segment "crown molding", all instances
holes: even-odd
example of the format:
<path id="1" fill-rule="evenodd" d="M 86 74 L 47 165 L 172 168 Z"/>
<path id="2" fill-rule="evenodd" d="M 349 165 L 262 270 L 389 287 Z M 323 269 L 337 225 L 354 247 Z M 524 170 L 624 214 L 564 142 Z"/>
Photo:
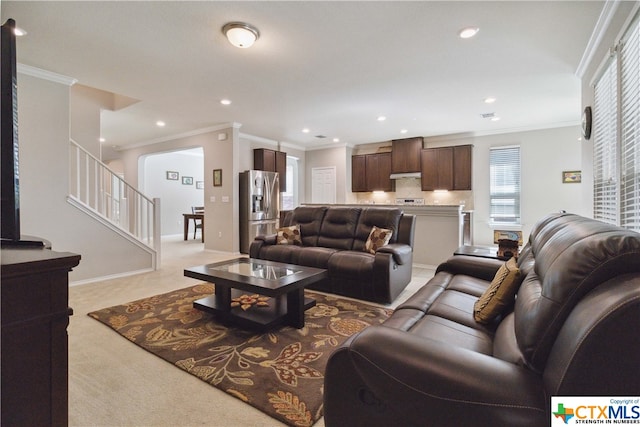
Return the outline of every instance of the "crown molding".
<path id="1" fill-rule="evenodd" d="M 606 1 L 586 47 L 580 62 L 575 72 L 576 76 L 582 79 L 592 61 L 597 49 L 610 25 L 613 18 L 620 4 L 620 0 L 615 0 L 613 1 Z"/>
<path id="2" fill-rule="evenodd" d="M 170 135 L 150 140 L 119 146 L 115 151 L 123 151 L 161 143 L 194 136 L 216 131 L 230 128 L 239 129 L 242 125 L 236 122 L 226 123 L 205 128 L 198 129 L 182 133 Z"/>
<path id="3" fill-rule="evenodd" d="M 52 72 L 31 66 L 19 63 L 17 65 L 17 72 L 26 75 L 50 81 L 68 86 L 73 86 L 78 80 L 74 78 Z"/>

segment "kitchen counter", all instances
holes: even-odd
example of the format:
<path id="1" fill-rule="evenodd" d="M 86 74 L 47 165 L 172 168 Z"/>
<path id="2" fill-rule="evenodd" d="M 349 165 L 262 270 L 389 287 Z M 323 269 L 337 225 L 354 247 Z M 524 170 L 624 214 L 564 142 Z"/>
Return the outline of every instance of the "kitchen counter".
<path id="1" fill-rule="evenodd" d="M 337 204 L 328 206 L 373 208 L 400 208 L 404 213 L 416 215 L 416 222 L 413 263 L 421 266 L 434 267 L 449 258 L 453 253 L 463 242 L 462 238 L 463 212 L 466 212 L 463 205 L 412 205 L 378 204 Z M 327 206 L 315 204 L 305 204 L 305 206 Z"/>

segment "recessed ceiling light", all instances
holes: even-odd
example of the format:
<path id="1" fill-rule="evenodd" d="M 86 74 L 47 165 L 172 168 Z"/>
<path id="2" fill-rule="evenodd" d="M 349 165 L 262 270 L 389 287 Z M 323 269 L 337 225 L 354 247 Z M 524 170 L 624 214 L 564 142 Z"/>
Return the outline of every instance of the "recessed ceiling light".
<path id="1" fill-rule="evenodd" d="M 302 131 L 304 133 L 308 133 L 311 131 L 307 128 L 303 128 Z"/>
<path id="2" fill-rule="evenodd" d="M 340 142 L 340 139 L 338 138 L 333 138 L 333 142 Z"/>
<path id="3" fill-rule="evenodd" d="M 220 102 L 222 105 L 229 105 L 231 104 L 231 100 L 227 99 L 224 99 L 220 100 Z"/>
<path id="4" fill-rule="evenodd" d="M 493 117 L 489 120 L 494 121 L 498 121 L 502 118 L 496 116 L 494 117 Z"/>
<path id="5" fill-rule="evenodd" d="M 14 34 L 19 37 L 27 35 L 27 31 L 19 27 L 15 27 L 14 30 Z"/>
<path id="6" fill-rule="evenodd" d="M 159 127 L 163 127 L 167 124 L 163 121 L 160 120 L 156 122 L 156 125 Z"/>
<path id="7" fill-rule="evenodd" d="M 384 116 L 378 116 L 377 119 L 377 121 L 381 121 L 381 122 L 386 120 L 387 118 Z"/>
<path id="8" fill-rule="evenodd" d="M 102 137 L 100 137 L 99 139 L 99 143 L 100 142 L 102 143 L 106 141 L 106 139 Z"/>
<path id="9" fill-rule="evenodd" d="M 496 102 L 496 98 L 492 97 L 488 97 L 484 99 L 484 103 L 491 104 L 495 102 Z"/>
<path id="10" fill-rule="evenodd" d="M 409 131 L 406 129 L 401 129 L 400 132 L 401 134 L 405 134 Z"/>
<path id="11" fill-rule="evenodd" d="M 468 27 L 461 29 L 458 33 L 459 37 L 465 39 L 471 38 L 475 36 L 479 31 L 479 27 Z"/>

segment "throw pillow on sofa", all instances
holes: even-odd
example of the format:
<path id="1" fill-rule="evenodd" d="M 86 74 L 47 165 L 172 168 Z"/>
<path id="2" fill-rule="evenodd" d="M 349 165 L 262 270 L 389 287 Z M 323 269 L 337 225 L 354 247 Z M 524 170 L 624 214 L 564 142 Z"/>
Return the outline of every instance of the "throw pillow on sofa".
<path id="1" fill-rule="evenodd" d="M 302 245 L 302 243 L 299 225 L 292 225 L 294 226 L 284 227 L 278 228 L 276 240 L 277 244 L 281 244 L 288 245 L 286 244 L 297 245 Z"/>
<path id="2" fill-rule="evenodd" d="M 487 324 L 497 317 L 508 306 L 512 303 L 514 299 L 521 282 L 521 275 L 515 258 L 511 258 L 500 267 L 490 285 L 480 298 L 474 303 L 474 318 L 478 323 Z"/>
<path id="3" fill-rule="evenodd" d="M 368 238 L 365 244 L 364 250 L 369 253 L 374 254 L 378 248 L 388 244 L 392 236 L 393 231 L 388 229 L 381 228 L 373 226 L 370 233 Z"/>

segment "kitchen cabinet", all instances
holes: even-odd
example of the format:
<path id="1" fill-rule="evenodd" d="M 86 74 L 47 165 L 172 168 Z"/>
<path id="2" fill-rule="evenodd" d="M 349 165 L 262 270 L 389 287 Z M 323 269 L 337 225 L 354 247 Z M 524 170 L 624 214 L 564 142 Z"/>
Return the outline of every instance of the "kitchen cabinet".
<path id="1" fill-rule="evenodd" d="M 472 145 L 462 145 L 460 146 L 454 146 L 453 149 L 454 162 L 453 166 L 454 190 L 472 190 Z"/>
<path id="2" fill-rule="evenodd" d="M 423 137 L 415 137 L 392 141 L 392 173 L 402 173 L 421 172 L 420 156 L 423 145 Z"/>
<path id="3" fill-rule="evenodd" d="M 422 191 L 445 190 L 453 190 L 453 147 L 442 147 L 440 148 L 423 149 L 421 152 L 421 165 L 422 169 L 421 180 Z"/>
<path id="4" fill-rule="evenodd" d="M 356 155 L 352 156 L 352 192 L 358 192 L 383 191 L 395 191 L 395 181 L 390 179 L 392 158 L 391 153 L 381 153 L 362 155 Z"/>
<path id="5" fill-rule="evenodd" d="M 421 186 L 423 191 L 444 190 L 471 190 L 471 163 L 472 145 L 463 145 L 465 146 L 442 147 L 426 149 L 421 150 L 420 158 L 422 171 L 421 178 Z"/>
<path id="6" fill-rule="evenodd" d="M 367 189 L 366 172 L 366 155 L 353 155 L 352 158 L 352 192 L 364 192 L 368 191 Z"/>
<path id="7" fill-rule="evenodd" d="M 254 149 L 254 169 L 266 171 L 278 172 L 279 176 L 279 187 L 281 192 L 286 192 L 286 152 L 277 151 L 268 149 Z"/>

